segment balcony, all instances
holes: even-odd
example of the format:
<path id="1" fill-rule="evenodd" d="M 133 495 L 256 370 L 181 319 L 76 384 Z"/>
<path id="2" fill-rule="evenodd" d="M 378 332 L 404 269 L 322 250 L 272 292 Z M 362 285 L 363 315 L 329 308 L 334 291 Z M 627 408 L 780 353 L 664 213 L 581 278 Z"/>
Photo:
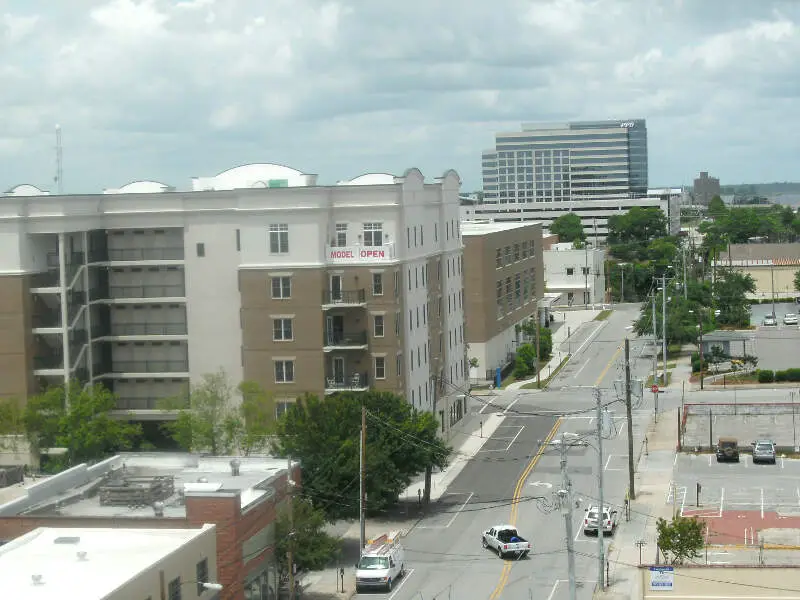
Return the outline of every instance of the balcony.
<path id="1" fill-rule="evenodd" d="M 37 356 L 33 358 L 33 364 L 34 370 L 64 370 L 64 361 L 63 356 L 59 354 L 54 355 L 42 356 Z"/>
<path id="2" fill-rule="evenodd" d="M 110 329 L 112 336 L 141 336 L 156 335 L 154 336 L 169 335 L 176 336 L 187 335 L 188 329 L 186 323 L 113 323 Z"/>
<path id="3" fill-rule="evenodd" d="M 117 401 L 117 410 L 158 410 L 160 402 L 158 399 L 153 398 L 131 397 L 119 397 Z"/>
<path id="4" fill-rule="evenodd" d="M 183 261 L 185 257 L 183 247 L 165 247 L 163 248 L 122 248 L 108 249 L 107 253 L 108 257 L 108 262 L 127 262 L 150 261 Z"/>
<path id="5" fill-rule="evenodd" d="M 325 352 L 336 350 L 356 349 L 365 351 L 368 347 L 367 335 L 366 331 L 360 331 L 358 332 L 326 332 L 323 337 L 323 348 Z"/>
<path id="6" fill-rule="evenodd" d="M 61 319 L 60 310 L 53 310 L 52 312 L 33 314 L 31 317 L 32 329 L 61 329 Z"/>
<path id="7" fill-rule="evenodd" d="M 113 372 L 117 374 L 124 373 L 143 374 L 166 373 L 188 373 L 189 368 L 188 364 L 188 360 L 131 360 L 127 361 L 113 361 Z"/>
<path id="8" fill-rule="evenodd" d="M 322 302 L 323 309 L 327 309 L 335 307 L 357 307 L 366 305 L 366 289 L 355 290 L 323 291 Z"/>
<path id="9" fill-rule="evenodd" d="M 30 276 L 29 284 L 31 289 L 56 289 L 60 287 L 60 275 L 58 269 L 52 269 L 47 271 L 34 274 Z"/>
<path id="10" fill-rule="evenodd" d="M 110 299 L 133 299 L 156 298 L 183 298 L 185 295 L 185 287 L 182 285 L 113 285 L 109 287 Z"/>
<path id="11" fill-rule="evenodd" d="M 384 244 L 377 246 L 364 246 L 360 245 L 348 246 L 326 246 L 326 259 L 328 264 L 368 265 L 375 264 L 383 264 L 395 260 L 395 248 L 394 244 Z"/>
<path id="12" fill-rule="evenodd" d="M 347 374 L 330 374 L 326 375 L 325 392 L 326 395 L 344 391 L 366 391 L 369 389 L 367 372 L 354 372 Z"/>

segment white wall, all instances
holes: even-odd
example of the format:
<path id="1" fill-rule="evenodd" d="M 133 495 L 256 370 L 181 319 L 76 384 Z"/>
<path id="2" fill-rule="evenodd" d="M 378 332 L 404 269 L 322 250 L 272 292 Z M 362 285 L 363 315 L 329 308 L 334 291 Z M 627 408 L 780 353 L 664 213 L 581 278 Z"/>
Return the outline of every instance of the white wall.
<path id="1" fill-rule="evenodd" d="M 573 304 L 584 304 L 584 294 L 588 283 L 589 296 L 589 302 L 602 304 L 604 297 L 605 278 L 604 273 L 604 252 L 600 250 L 558 250 L 554 249 L 543 252 L 544 274 L 546 291 L 563 291 L 565 295 L 564 302 L 566 303 L 566 293 L 572 292 L 574 296 Z M 584 275 L 583 270 L 588 264 L 589 270 L 588 277 Z M 567 274 L 571 268 L 573 274 Z"/>
<path id="2" fill-rule="evenodd" d="M 185 253 L 185 280 L 187 301 L 188 349 L 191 381 L 196 384 L 204 375 L 224 369 L 233 384 L 238 385 L 243 379 L 242 353 L 242 337 L 240 317 L 241 298 L 239 293 L 238 272 L 240 254 L 236 246 L 236 222 L 231 219 L 224 222 L 207 217 L 188 218 L 184 233 Z M 197 243 L 204 243 L 205 257 L 197 257 Z"/>
<path id="3" fill-rule="evenodd" d="M 20 235 L 15 231 L 4 231 L 0 230 L 0 273 L 9 274 L 20 273 L 23 269 L 20 247 Z"/>

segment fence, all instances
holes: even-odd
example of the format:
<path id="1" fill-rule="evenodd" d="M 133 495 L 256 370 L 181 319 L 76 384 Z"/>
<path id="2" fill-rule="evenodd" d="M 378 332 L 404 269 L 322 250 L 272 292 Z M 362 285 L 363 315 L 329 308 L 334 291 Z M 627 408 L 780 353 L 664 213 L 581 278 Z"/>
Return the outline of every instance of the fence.
<path id="1" fill-rule="evenodd" d="M 790 451 L 799 444 L 797 427 L 800 423 L 800 402 L 746 403 L 691 403 L 683 405 L 680 416 L 678 445 L 679 449 L 697 449 L 703 451 L 712 449 L 719 435 L 739 438 L 740 451 L 745 441 L 744 447 L 749 450 L 749 442 L 759 437 L 770 437 L 777 445 L 779 450 Z"/>

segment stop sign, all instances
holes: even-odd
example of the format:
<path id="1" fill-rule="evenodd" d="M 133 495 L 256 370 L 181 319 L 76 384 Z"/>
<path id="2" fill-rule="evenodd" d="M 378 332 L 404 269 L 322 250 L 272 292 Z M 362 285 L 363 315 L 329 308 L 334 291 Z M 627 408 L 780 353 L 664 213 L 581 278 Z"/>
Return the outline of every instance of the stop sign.
<path id="1" fill-rule="evenodd" d="M 651 386 L 651 390 L 653 394 L 657 394 L 659 391 L 658 385 L 654 384 Z"/>

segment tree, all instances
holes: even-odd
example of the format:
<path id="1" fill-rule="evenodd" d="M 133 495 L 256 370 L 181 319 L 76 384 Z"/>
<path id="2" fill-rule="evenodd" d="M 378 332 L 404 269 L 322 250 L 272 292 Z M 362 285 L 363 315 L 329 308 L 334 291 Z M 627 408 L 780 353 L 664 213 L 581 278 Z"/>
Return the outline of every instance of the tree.
<path id="1" fill-rule="evenodd" d="M 287 509 L 285 508 L 279 512 L 275 529 L 275 554 L 277 558 L 280 575 L 288 574 L 288 558 L 289 540 L 293 539 L 293 560 L 299 570 L 321 570 L 327 566 L 340 550 L 339 541 L 325 531 L 325 512 L 313 506 L 312 502 L 306 498 L 292 497 L 294 534 L 290 536 L 292 529 Z"/>
<path id="2" fill-rule="evenodd" d="M 800 291 L 800 270 L 798 270 L 795 274 L 793 284 L 794 282 L 794 287 L 796 291 Z"/>
<path id="3" fill-rule="evenodd" d="M 667 236 L 667 223 L 665 213 L 659 207 L 634 207 L 625 213 L 612 215 L 608 220 L 608 236 L 607 240 L 609 245 L 622 244 L 634 242 L 646 244 L 655 239 Z"/>
<path id="4" fill-rule="evenodd" d="M 714 299 L 716 307 L 721 311 L 717 319 L 720 323 L 735 327 L 746 327 L 750 325 L 750 303 L 746 294 L 756 292 L 756 285 L 751 275 L 730 269 L 719 269 L 714 289 Z"/>
<path id="5" fill-rule="evenodd" d="M 657 522 L 658 547 L 670 564 L 682 564 L 687 560 L 691 560 L 699 557 L 704 544 L 705 523 L 694 517 L 675 516 L 670 523 L 660 517 Z"/>
<path id="6" fill-rule="evenodd" d="M 240 411 L 242 422 L 239 445 L 245 456 L 266 448 L 268 436 L 274 431 L 276 414 L 276 404 L 273 396 L 264 390 L 260 384 L 252 381 L 244 381 L 239 386 L 239 392 L 242 397 Z"/>
<path id="7" fill-rule="evenodd" d="M 22 403 L 16 398 L 4 399 L 0 401 L 0 449 L 17 449 L 20 438 L 24 438 L 25 431 L 23 415 L 24 411 Z"/>
<path id="8" fill-rule="evenodd" d="M 303 487 L 305 495 L 311 498 L 317 508 L 321 508 L 329 521 L 345 518 L 354 518 L 358 516 L 359 440 L 363 405 L 367 409 L 366 472 L 366 491 L 369 499 L 368 508 L 372 514 L 379 513 L 397 502 L 400 493 L 409 486 L 414 476 L 432 467 L 444 468 L 452 451 L 437 435 L 438 423 L 433 414 L 416 410 L 402 397 L 387 392 L 372 392 L 354 393 L 344 392 L 320 399 L 312 395 L 304 396 L 286 410 L 277 421 L 275 435 L 271 441 L 272 451 L 279 456 L 291 456 L 300 460 L 303 467 Z"/>
<path id="9" fill-rule="evenodd" d="M 162 408 L 169 410 L 178 410 L 177 419 L 163 425 L 164 430 L 183 448 L 188 451 L 207 451 L 214 455 L 231 453 L 236 447 L 243 430 L 243 420 L 232 405 L 235 389 L 224 370 L 204 375 L 201 382 L 189 388 L 187 396 L 168 399 L 162 402 Z"/>
<path id="10" fill-rule="evenodd" d="M 29 398 L 23 411 L 22 419 L 33 452 L 40 453 L 45 449 L 61 447 L 66 449 L 65 466 L 69 466 L 90 460 L 98 459 L 118 451 L 131 448 L 135 440 L 141 436 L 141 427 L 113 417 L 110 412 L 116 410 L 117 404 L 115 395 L 101 384 L 87 387 L 75 381 L 67 385 L 51 387 L 39 395 Z"/>
<path id="11" fill-rule="evenodd" d="M 513 374 L 516 379 L 523 379 L 536 372 L 536 350 L 534 344 L 522 344 L 517 349 Z"/>
<path id="12" fill-rule="evenodd" d="M 539 351 L 541 355 L 541 360 L 545 361 L 552 357 L 552 332 L 550 328 L 539 326 Z M 522 325 L 522 329 L 528 339 L 534 340 L 533 347 L 533 356 L 536 357 L 536 347 L 535 343 L 536 329 L 537 324 L 536 319 L 530 319 Z"/>
<path id="13" fill-rule="evenodd" d="M 554 219 L 550 225 L 549 229 L 551 234 L 558 235 L 560 242 L 584 242 L 586 238 L 585 232 L 580 217 L 574 213 L 567 213 Z"/>
<path id="14" fill-rule="evenodd" d="M 727 207 L 721 197 L 716 195 L 710 200 L 708 208 L 708 213 L 713 219 L 717 219 L 725 216 L 728 211 Z"/>

